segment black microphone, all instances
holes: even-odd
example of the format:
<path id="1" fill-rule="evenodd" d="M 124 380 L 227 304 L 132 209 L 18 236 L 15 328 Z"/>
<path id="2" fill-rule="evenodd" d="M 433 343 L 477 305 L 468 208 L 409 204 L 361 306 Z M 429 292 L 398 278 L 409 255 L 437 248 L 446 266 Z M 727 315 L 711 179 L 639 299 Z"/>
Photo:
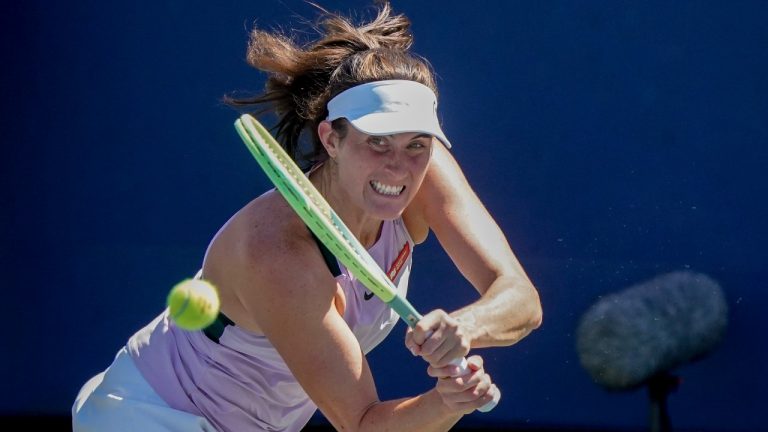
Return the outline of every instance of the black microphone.
<path id="1" fill-rule="evenodd" d="M 661 376 L 684 364 L 698 360 L 713 350 L 723 337 L 726 329 L 728 310 L 724 294 L 717 282 L 703 274 L 686 271 L 679 271 L 662 275 L 646 282 L 635 285 L 620 292 L 608 295 L 597 302 L 582 316 L 577 331 L 577 348 L 581 363 L 595 382 L 610 390 L 632 389 L 651 382 L 651 378 Z"/>

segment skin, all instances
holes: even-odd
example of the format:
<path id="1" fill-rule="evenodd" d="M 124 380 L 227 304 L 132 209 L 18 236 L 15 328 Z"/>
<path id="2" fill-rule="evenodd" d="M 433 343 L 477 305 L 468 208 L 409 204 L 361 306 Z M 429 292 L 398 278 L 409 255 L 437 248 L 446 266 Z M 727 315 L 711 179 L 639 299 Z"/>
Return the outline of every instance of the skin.
<path id="1" fill-rule="evenodd" d="M 393 430 L 446 431 L 464 415 L 488 403 L 497 391 L 479 356 L 469 357 L 471 373 L 459 378 L 449 360 L 468 354 L 470 348 L 513 344 L 540 325 L 541 311 L 537 294 L 494 221 L 474 194 L 450 153 L 432 137 L 413 132 L 374 138 L 350 127 L 342 140 L 327 121 L 320 123 L 317 131 L 331 159 L 313 172 L 310 178 L 365 247 L 376 242 L 382 221 L 402 216 L 413 239 L 422 243 L 431 229 L 457 266 L 481 296 L 475 302 L 450 314 L 440 310 L 429 312 L 412 331 L 407 331 L 405 345 L 429 362 L 428 375 L 438 378 L 434 389 L 414 397 L 380 402 L 371 372 L 358 343 L 342 317 L 345 306 L 343 291 L 329 272 L 308 230 L 278 193 L 272 191 L 252 201 L 231 218 L 214 238 L 203 265 L 203 276 L 219 287 L 223 312 L 248 331 L 268 336 L 298 381 L 338 431 L 380 431 Z M 400 191 L 395 195 L 380 193 L 382 184 Z M 295 268 L 297 261 L 303 270 L 274 272 L 275 268 Z"/>

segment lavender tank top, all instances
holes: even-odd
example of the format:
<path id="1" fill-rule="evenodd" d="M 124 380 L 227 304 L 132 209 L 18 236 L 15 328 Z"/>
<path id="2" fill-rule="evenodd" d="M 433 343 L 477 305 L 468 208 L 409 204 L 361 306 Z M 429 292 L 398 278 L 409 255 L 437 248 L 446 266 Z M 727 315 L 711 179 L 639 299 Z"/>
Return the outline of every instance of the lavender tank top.
<path id="1" fill-rule="evenodd" d="M 317 408 L 295 379 L 279 354 L 267 338 L 250 332 L 238 326 L 227 326 L 216 344 L 201 331 L 193 332 L 183 331 L 172 324 L 166 310 L 147 326 L 132 336 L 127 343 L 128 350 L 138 369 L 155 391 L 173 408 L 203 416 L 220 431 L 299 431 L 309 420 Z M 336 279 L 346 296 L 346 309 L 343 317 L 360 343 L 363 352 L 368 353 L 386 337 L 397 322 L 398 316 L 385 304 L 374 296 L 339 262 L 341 273 Z M 401 219 L 383 222 L 380 239 L 368 250 L 372 257 L 391 278 L 402 296 L 406 296 L 412 261 L 413 243 Z"/>

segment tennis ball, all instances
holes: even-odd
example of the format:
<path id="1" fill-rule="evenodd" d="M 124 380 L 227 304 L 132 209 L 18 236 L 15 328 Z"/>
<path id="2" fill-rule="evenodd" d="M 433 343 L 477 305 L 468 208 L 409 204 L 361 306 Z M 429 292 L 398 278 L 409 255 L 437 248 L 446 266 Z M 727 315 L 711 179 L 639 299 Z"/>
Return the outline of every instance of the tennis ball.
<path id="1" fill-rule="evenodd" d="M 209 282 L 199 279 L 187 279 L 180 282 L 172 288 L 167 298 L 167 304 L 170 316 L 177 326 L 183 329 L 193 331 L 205 328 L 215 320 L 219 312 L 220 302 L 216 288 Z"/>

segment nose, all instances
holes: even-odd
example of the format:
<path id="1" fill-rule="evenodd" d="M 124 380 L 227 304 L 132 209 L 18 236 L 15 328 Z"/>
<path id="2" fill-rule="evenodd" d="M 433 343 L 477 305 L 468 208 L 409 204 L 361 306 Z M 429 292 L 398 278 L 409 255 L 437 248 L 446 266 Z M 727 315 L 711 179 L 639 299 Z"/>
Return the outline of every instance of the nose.
<path id="1" fill-rule="evenodd" d="M 398 178 L 402 176 L 407 170 L 407 163 L 406 159 L 405 150 L 397 148 L 394 148 L 386 154 L 385 166 L 385 170 L 392 174 L 394 177 Z"/>

